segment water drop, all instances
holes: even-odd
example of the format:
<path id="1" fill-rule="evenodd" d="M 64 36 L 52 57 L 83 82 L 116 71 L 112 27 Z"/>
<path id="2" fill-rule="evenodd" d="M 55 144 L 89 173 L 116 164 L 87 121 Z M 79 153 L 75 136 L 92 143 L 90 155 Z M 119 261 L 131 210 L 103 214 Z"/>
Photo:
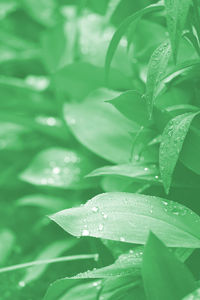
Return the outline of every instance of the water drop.
<path id="1" fill-rule="evenodd" d="M 104 224 L 99 224 L 99 228 L 98 226 L 100 232 L 101 231 L 102 231 L 104 226 L 102 225 Z"/>
<path id="2" fill-rule="evenodd" d="M 92 207 L 92 211 L 96 213 L 97 211 L 98 213 L 99 208 L 97 207 Z"/>
<path id="3" fill-rule="evenodd" d="M 23 281 L 21 281 L 18 283 L 19 287 L 25 287 L 26 283 Z"/>
<path id="4" fill-rule="evenodd" d="M 89 236 L 89 231 L 86 229 L 83 230 L 81 235 L 84 236 Z"/>
<path id="5" fill-rule="evenodd" d="M 60 172 L 60 168 L 59 167 L 55 167 L 54 169 L 53 167 L 53 173 L 55 174 L 59 174 Z"/>
<path id="6" fill-rule="evenodd" d="M 125 242 L 125 238 L 124 237 L 120 237 L 120 241 L 123 242 Z"/>
<path id="7" fill-rule="evenodd" d="M 148 171 L 150 169 L 146 167 L 145 166 L 144 171 Z"/>
<path id="8" fill-rule="evenodd" d="M 159 179 L 159 176 L 157 175 L 156 174 L 155 179 Z"/>

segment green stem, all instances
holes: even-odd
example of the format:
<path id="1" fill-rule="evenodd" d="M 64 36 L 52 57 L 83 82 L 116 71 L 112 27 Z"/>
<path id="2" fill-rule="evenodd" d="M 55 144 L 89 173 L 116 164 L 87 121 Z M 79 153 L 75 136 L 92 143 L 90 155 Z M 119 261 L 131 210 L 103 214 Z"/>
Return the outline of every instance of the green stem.
<path id="1" fill-rule="evenodd" d="M 98 258 L 98 254 L 86 254 L 84 255 L 67 256 L 51 259 L 41 260 L 29 262 L 21 264 L 14 265 L 6 267 L 0 268 L 0 273 L 2 273 L 16 270 L 26 268 L 35 266 L 45 264 L 49 264 L 61 262 L 68 261 L 79 260 L 92 259 L 97 260 Z"/>

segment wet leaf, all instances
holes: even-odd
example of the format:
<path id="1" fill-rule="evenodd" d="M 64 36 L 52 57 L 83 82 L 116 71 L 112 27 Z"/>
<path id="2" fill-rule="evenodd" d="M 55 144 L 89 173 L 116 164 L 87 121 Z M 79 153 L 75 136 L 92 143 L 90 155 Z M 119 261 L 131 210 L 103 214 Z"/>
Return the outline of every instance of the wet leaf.
<path id="1" fill-rule="evenodd" d="M 79 236 L 89 236 L 139 244 L 145 244 L 149 231 L 152 230 L 169 246 L 176 247 L 187 247 L 192 248 L 200 246 L 200 235 L 196 224 L 200 222 L 199 217 L 189 209 L 175 202 L 156 197 L 129 193 L 117 192 L 115 193 L 107 193 L 101 194 L 91 199 L 84 205 L 80 207 L 64 210 L 53 215 L 50 218 L 72 235 Z"/>
<path id="2" fill-rule="evenodd" d="M 146 89 L 146 94 L 145 94 L 149 115 L 151 118 L 155 100 L 157 95 L 159 85 L 163 76 L 166 71 L 166 69 L 171 54 L 171 50 L 170 45 L 168 41 L 165 41 L 154 51 L 150 59 L 148 66 L 147 76 Z"/>
<path id="3" fill-rule="evenodd" d="M 180 41 L 181 35 L 184 28 L 184 27 L 191 2 L 191 0 L 164 0 L 166 12 L 167 25 L 171 44 L 172 49 L 175 62 L 177 59 L 178 52 Z"/>
<path id="4" fill-rule="evenodd" d="M 158 4 L 151 5 L 146 7 L 141 10 L 138 11 L 124 20 L 120 25 L 114 34 L 108 48 L 105 61 L 105 70 L 107 77 L 108 77 L 111 64 L 113 57 L 119 44 L 122 37 L 126 32 L 126 31 L 130 25 L 137 21 L 144 15 L 148 13 L 161 10 L 163 7 L 164 6 L 160 3 L 156 3 Z"/>
<path id="5" fill-rule="evenodd" d="M 173 253 L 169 251 L 161 241 L 152 233 L 150 233 L 144 252 L 142 271 L 144 285 L 146 293 L 147 299 L 152 300 L 158 299 L 169 300 L 169 299 L 174 300 L 181 299 L 191 291 L 195 288 L 196 284 L 193 276 L 183 263 L 182 263 L 175 257 Z"/>
<path id="6" fill-rule="evenodd" d="M 169 121 L 163 132 L 162 138 L 160 146 L 159 157 L 160 171 L 164 186 L 166 193 L 168 193 L 170 188 L 173 173 L 177 162 L 185 139 L 189 129 L 192 121 L 198 113 L 185 113 L 174 118 Z"/>
<path id="7" fill-rule="evenodd" d="M 77 189 L 86 188 L 92 184 L 83 178 L 89 169 L 91 170 L 93 167 L 92 161 L 87 158 L 80 153 L 76 151 L 69 150 L 61 148 L 49 148 L 51 149 L 44 150 L 38 154 L 36 156 L 27 168 L 22 173 L 20 176 L 21 179 L 32 184 L 36 185 L 58 187 L 68 189 Z"/>

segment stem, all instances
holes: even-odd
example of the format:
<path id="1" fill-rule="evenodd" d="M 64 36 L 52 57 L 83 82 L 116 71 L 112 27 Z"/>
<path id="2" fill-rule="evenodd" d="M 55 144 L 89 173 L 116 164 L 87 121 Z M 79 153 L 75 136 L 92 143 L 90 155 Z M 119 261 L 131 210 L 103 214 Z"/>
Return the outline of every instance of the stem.
<path id="1" fill-rule="evenodd" d="M 66 261 L 80 260 L 91 259 L 97 260 L 98 258 L 98 254 L 87 254 L 83 255 L 67 256 L 51 259 L 41 260 L 29 262 L 21 264 L 14 265 L 6 267 L 0 268 L 0 273 L 2 273 L 16 270 L 30 267 L 45 264 L 49 264 Z"/>

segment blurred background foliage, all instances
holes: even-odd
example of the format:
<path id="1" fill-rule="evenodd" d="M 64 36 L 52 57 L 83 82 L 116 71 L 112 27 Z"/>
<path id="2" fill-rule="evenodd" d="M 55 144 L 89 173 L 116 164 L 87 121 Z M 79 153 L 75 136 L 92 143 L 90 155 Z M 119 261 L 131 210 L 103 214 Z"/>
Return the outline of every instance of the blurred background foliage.
<path id="1" fill-rule="evenodd" d="M 90 260 L 66 262 L 38 268 L 25 269 L 13 272 L 0 274 L 0 298 L 4 300 L 14 299 L 25 300 L 42 299 L 50 283 L 59 278 L 71 276 L 95 267 L 101 267 L 112 263 L 117 256 L 130 248 L 129 244 L 107 242 L 90 238 L 77 239 L 72 237 L 49 220 L 47 215 L 66 208 L 78 206 L 97 194 L 106 191 L 123 191 L 140 192 L 167 197 L 154 172 L 145 177 L 141 174 L 135 179 L 118 174 L 88 179 L 84 176 L 101 166 L 126 163 L 142 152 L 146 163 L 157 163 L 158 144 L 156 141 L 145 150 L 149 142 L 159 135 L 166 122 L 159 110 L 171 104 L 190 103 L 199 106 L 199 97 L 198 82 L 190 78 L 187 85 L 180 80 L 169 86 L 169 91 L 158 98 L 155 110 L 156 126 L 137 140 L 136 146 L 132 150 L 132 144 L 141 126 L 140 121 L 145 119 L 144 115 L 138 120 L 128 120 L 108 103 L 102 102 L 118 97 L 121 92 L 134 89 L 143 92 L 148 62 L 153 51 L 166 37 L 166 23 L 162 12 L 146 16 L 136 25 L 137 29 L 133 36 L 131 27 L 122 39 L 113 60 L 109 84 L 105 83 L 104 64 L 106 52 L 114 31 L 127 16 L 155 1 L 140 0 L 136 1 L 128 0 L 116 1 L 108 0 L 0 0 L 0 87 L 1 91 L 0 110 L 0 163 L 1 167 L 0 180 L 1 191 L 0 230 L 0 265 L 5 266 L 45 258 L 88 253 L 99 253 L 100 258 L 97 262 Z M 167 198 L 180 201 L 200 213 L 198 204 L 199 184 L 199 175 L 193 173 L 180 163 L 175 172 L 177 179 Z M 179 57 L 181 61 L 198 57 L 189 43 L 182 40 Z M 92 299 L 92 287 L 88 284 L 89 294 L 80 299 Z M 190 261 L 194 274 L 199 266 Z M 143 292 L 138 290 L 138 299 Z M 64 299 L 77 299 L 70 296 Z M 191 92 L 191 81 L 194 88 Z M 188 177 L 192 178 L 188 183 Z"/>

